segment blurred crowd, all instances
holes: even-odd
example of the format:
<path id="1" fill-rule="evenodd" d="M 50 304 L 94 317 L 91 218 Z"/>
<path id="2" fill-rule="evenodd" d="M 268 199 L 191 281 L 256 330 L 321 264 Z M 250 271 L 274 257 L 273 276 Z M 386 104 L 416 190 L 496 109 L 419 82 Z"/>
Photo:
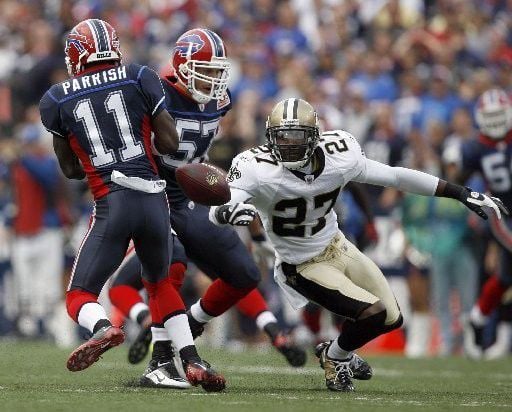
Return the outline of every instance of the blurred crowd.
<path id="1" fill-rule="evenodd" d="M 148 65 L 158 71 L 168 64 L 173 44 L 180 34 L 193 27 L 208 27 L 223 37 L 232 66 L 230 85 L 234 104 L 210 153 L 210 160 L 227 169 L 233 156 L 246 148 L 264 143 L 264 121 L 275 101 L 289 97 L 302 97 L 317 108 L 324 129 L 343 129 L 352 133 L 360 142 L 368 157 L 395 166 L 414 167 L 452 180 L 457 172 L 456 146 L 478 136 L 473 117 L 475 101 L 482 92 L 495 86 L 512 92 L 512 0 L 109 0 L 4 0 L 0 2 L 0 221 L 0 333 L 18 336 L 53 336 L 65 346 L 68 338 L 57 336 L 66 314 L 61 302 L 68 272 L 87 223 L 91 202 L 84 184 L 67 182 L 60 174 L 51 146 L 51 137 L 41 125 L 37 106 L 40 98 L 51 84 L 67 79 L 63 49 L 63 36 L 80 20 L 94 16 L 112 23 L 119 36 L 124 60 Z M 393 191 L 368 188 L 378 233 L 372 232 L 350 194 L 344 194 L 338 206 L 343 227 L 396 282 L 396 292 L 405 315 L 407 335 L 406 353 L 410 356 L 459 354 L 463 352 L 463 325 L 484 277 L 495 270 L 495 252 L 484 226 L 451 200 L 403 196 Z M 317 316 L 318 308 L 309 307 L 303 316 L 293 316 L 284 308 L 283 321 L 316 339 L 332 326 Z M 504 342 L 501 354 L 507 353 L 512 333 L 506 321 L 488 341 Z M 282 304 L 273 286 L 264 285 L 267 295 L 276 295 L 275 306 Z M 437 339 L 429 331 L 438 329 Z M 472 185 L 481 185 L 477 178 Z"/>

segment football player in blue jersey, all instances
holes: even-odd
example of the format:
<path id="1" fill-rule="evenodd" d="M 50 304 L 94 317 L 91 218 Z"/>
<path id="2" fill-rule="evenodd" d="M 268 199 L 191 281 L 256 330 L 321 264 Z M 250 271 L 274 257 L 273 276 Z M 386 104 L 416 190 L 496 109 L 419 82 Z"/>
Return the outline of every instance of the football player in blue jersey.
<path id="1" fill-rule="evenodd" d="M 66 297 L 67 310 L 72 319 L 91 332 L 92 337 L 71 353 L 66 366 L 71 371 L 80 371 L 89 367 L 107 350 L 124 342 L 124 332 L 111 324 L 104 309 L 96 300 L 105 282 L 123 260 L 129 241 L 133 240 L 143 268 L 142 281 L 148 292 L 154 323 L 160 324 L 174 344 L 183 362 L 183 368 L 188 381 L 194 385 L 201 384 L 205 390 L 218 391 L 225 387 L 225 380 L 200 358 L 195 347 L 182 300 L 168 279 L 167 272 L 169 261 L 169 209 L 165 191 L 165 181 L 160 180 L 151 148 L 151 130 L 155 135 L 155 146 L 165 154 L 175 153 L 178 147 L 178 136 L 173 119 L 166 110 L 164 92 L 158 75 L 147 67 L 134 64 L 123 65 L 118 36 L 110 24 L 99 19 L 88 19 L 75 26 L 67 36 L 65 52 L 70 79 L 51 87 L 40 100 L 40 113 L 43 124 L 53 135 L 54 149 L 63 172 L 68 178 L 81 179 L 87 176 L 88 183 L 95 200 L 90 226 L 75 259 Z"/>
<path id="2" fill-rule="evenodd" d="M 475 119 L 480 131 L 478 139 L 464 143 L 461 148 L 460 159 L 460 164 L 462 171 L 462 180 L 466 181 L 469 176 L 475 172 L 479 172 L 485 180 L 488 190 L 495 196 L 499 197 L 510 210 L 512 206 L 512 102 L 510 96 L 502 89 L 491 89 L 484 92 L 480 97 L 477 103 L 475 113 Z M 470 356 L 477 358 L 485 354 L 483 350 L 483 329 L 490 315 L 499 305 L 504 292 L 512 285 L 512 219 L 508 216 L 500 220 L 493 216 L 490 220 L 490 228 L 493 237 L 499 245 L 499 263 L 498 274 L 490 277 L 484 284 L 480 295 L 470 314 L 470 319 L 465 331 L 471 336 L 467 349 Z"/>
<path id="3" fill-rule="evenodd" d="M 288 336 L 282 332 L 274 315 L 269 311 L 266 303 L 256 287 L 260 279 L 260 272 L 246 247 L 233 228 L 216 226 L 208 220 L 208 207 L 194 203 L 188 199 L 176 182 L 175 175 L 176 168 L 186 163 L 201 162 L 207 157 L 207 150 L 218 131 L 220 120 L 231 108 L 230 94 L 227 87 L 230 71 L 230 64 L 227 59 L 224 43 L 217 34 L 207 29 L 196 28 L 189 31 L 180 36 L 176 43 L 170 63 L 162 77 L 166 98 L 167 109 L 175 121 L 179 137 L 179 146 L 177 152 L 171 155 L 165 154 L 155 157 L 160 175 L 167 183 L 166 190 L 171 209 L 171 223 L 189 258 L 205 273 L 214 280 L 202 298 L 192 306 L 188 314 L 190 324 L 194 337 L 201 335 L 205 324 L 213 318 L 222 314 L 237 303 L 242 312 L 255 320 L 260 329 L 265 331 L 274 345 L 285 357 L 292 366 L 302 366 L 307 358 L 305 352 L 294 344 Z M 171 347 L 166 335 L 153 326 L 152 331 L 154 342 L 153 358 L 143 377 L 151 376 L 158 362 L 172 357 Z M 262 227 L 254 226 L 252 232 L 255 249 L 263 250 L 268 247 Z M 134 344 L 142 349 L 139 356 L 129 357 L 133 361 L 140 361 L 147 351 L 147 345 L 140 345 L 138 339 Z M 171 278 L 181 271 L 173 270 L 172 264 L 170 270 Z M 154 381 L 155 386 L 170 386 L 158 381 Z M 135 285 L 131 280 L 117 286 Z M 148 342 L 148 334 L 142 333 L 140 337 Z M 136 281 L 138 274 L 134 273 L 131 279 Z"/>

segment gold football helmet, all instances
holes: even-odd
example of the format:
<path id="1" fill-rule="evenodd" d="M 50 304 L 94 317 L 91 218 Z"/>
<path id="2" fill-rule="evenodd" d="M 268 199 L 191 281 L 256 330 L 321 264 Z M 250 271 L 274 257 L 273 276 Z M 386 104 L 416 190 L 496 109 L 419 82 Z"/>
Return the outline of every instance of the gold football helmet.
<path id="1" fill-rule="evenodd" d="M 267 119 L 266 126 L 266 137 L 268 145 L 276 159 L 288 169 L 297 169 L 302 167 L 307 164 L 313 153 L 318 143 L 319 137 L 319 125 L 317 113 L 309 103 L 302 99 L 290 98 L 281 101 L 275 105 Z"/>

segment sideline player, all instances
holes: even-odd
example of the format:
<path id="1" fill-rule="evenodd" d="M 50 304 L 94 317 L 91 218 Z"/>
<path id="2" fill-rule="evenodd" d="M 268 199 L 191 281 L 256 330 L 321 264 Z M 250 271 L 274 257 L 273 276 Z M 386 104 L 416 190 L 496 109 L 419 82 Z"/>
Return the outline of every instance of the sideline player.
<path id="1" fill-rule="evenodd" d="M 477 139 L 464 143 L 461 148 L 459 161 L 462 171 L 462 180 L 466 181 L 474 172 L 480 172 L 486 183 L 488 190 L 495 196 L 500 197 L 508 208 L 512 208 L 512 101 L 505 91 L 500 89 L 491 89 L 484 92 L 480 97 L 477 103 L 475 113 L 475 119 L 481 134 Z M 483 350 L 483 330 L 491 313 L 500 305 L 503 294 L 512 284 L 512 221 L 510 217 L 499 220 L 494 217 L 490 219 L 491 232 L 499 247 L 499 264 L 497 276 L 492 276 L 484 283 L 479 297 L 470 314 L 470 323 L 467 329 L 471 334 L 471 346 L 468 352 L 473 357 L 477 358 L 486 354 Z"/>
<path id="2" fill-rule="evenodd" d="M 335 213 L 332 208 L 340 190 L 350 181 L 396 187 L 401 190 L 423 195 L 447 197 L 458 200 L 482 217 L 487 218 L 482 206 L 492 207 L 498 217 L 507 210 L 501 201 L 416 170 L 389 166 L 366 158 L 354 137 L 348 133 L 340 130 L 325 132 L 320 136 L 317 115 L 312 106 L 304 100 L 291 98 L 282 101 L 275 105 L 267 120 L 266 129 L 267 144 L 243 152 L 234 159 L 228 177 L 231 188 L 231 202 L 210 209 L 210 218 L 215 224 L 248 225 L 258 211 L 269 239 L 276 251 L 275 279 L 286 293 L 292 305 L 298 308 L 312 301 L 347 319 L 337 340 L 317 345 L 317 355 L 325 372 L 326 387 L 335 391 L 354 391 L 352 377 L 370 379 L 371 371 L 370 366 L 353 352 L 376 337 L 401 326 L 403 319 L 391 289 L 379 268 L 350 242 L 337 227 Z"/>
<path id="3" fill-rule="evenodd" d="M 41 121 L 53 135 L 54 148 L 62 170 L 68 178 L 81 179 L 86 176 L 95 201 L 90 227 L 81 245 L 74 263 L 66 297 L 66 305 L 70 317 L 92 333 L 92 337 L 73 352 L 68 359 L 67 366 L 70 371 L 79 371 L 93 365 L 107 349 L 123 343 L 124 331 L 112 325 L 97 298 L 105 282 L 122 261 L 131 238 L 143 265 L 142 281 L 148 292 L 154 322 L 162 325 L 180 353 L 187 379 L 194 385 L 201 384 L 205 390 L 219 391 L 225 387 L 225 379 L 200 359 L 194 344 L 181 298 L 167 278 L 169 217 L 169 208 L 164 191 L 166 183 L 158 178 L 157 169 L 151 150 L 151 129 L 155 134 L 155 146 L 164 153 L 175 153 L 178 147 L 178 137 L 173 120 L 165 109 L 165 98 L 161 83 L 156 73 L 148 68 L 135 64 L 123 65 L 118 36 L 110 24 L 98 19 L 88 19 L 77 24 L 67 36 L 65 49 L 66 61 L 70 79 L 51 87 L 40 100 Z"/>

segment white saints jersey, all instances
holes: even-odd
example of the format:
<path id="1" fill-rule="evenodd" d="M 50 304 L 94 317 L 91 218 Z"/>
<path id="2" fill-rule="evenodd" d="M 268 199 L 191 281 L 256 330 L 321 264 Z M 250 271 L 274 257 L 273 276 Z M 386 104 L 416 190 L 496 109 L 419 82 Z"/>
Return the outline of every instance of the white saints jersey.
<path id="1" fill-rule="evenodd" d="M 316 152 L 319 163 L 314 174 L 307 174 L 299 170 L 289 170 L 275 160 L 267 146 L 260 146 L 241 153 L 234 159 L 227 179 L 231 187 L 243 190 L 251 195 L 251 202 L 258 210 L 268 237 L 275 249 L 279 259 L 291 264 L 298 264 L 308 260 L 322 252 L 338 231 L 337 220 L 333 207 L 342 188 L 349 182 L 363 173 L 366 160 L 358 143 L 353 136 L 346 132 L 339 130 L 322 133 Z"/>

